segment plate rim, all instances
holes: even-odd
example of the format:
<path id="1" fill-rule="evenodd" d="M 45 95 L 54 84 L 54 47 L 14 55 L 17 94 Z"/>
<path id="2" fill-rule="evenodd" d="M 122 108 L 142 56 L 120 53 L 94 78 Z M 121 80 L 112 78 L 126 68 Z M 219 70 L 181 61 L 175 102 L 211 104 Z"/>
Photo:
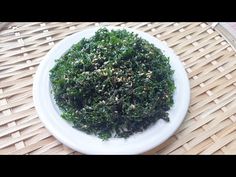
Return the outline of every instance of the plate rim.
<path id="1" fill-rule="evenodd" d="M 52 135 L 61 142 L 71 148 L 77 151 L 87 154 L 100 154 L 99 152 L 95 152 L 87 151 L 82 148 L 79 147 L 75 144 L 71 143 L 64 139 L 65 138 L 62 133 L 59 133 L 55 131 L 52 126 L 48 124 L 47 120 L 46 119 L 50 116 L 45 116 L 45 111 L 42 110 L 42 107 L 40 102 L 38 93 L 40 89 L 39 82 L 40 84 L 39 79 L 44 68 L 50 58 L 51 55 L 64 43 L 68 41 L 78 34 L 83 34 L 81 33 L 86 31 L 93 30 L 91 31 L 96 30 L 95 31 L 101 28 L 102 27 L 93 27 L 91 28 L 87 28 L 81 31 L 75 33 L 66 37 L 59 42 L 53 47 L 50 50 L 44 57 L 42 61 L 40 63 L 36 72 L 33 83 L 33 102 L 40 119 Z M 125 29 L 129 31 L 132 31 L 140 35 L 148 36 L 152 38 L 155 38 L 155 41 L 166 48 L 170 54 L 171 53 L 177 59 L 183 70 L 182 72 L 183 74 L 184 79 L 187 83 L 186 90 L 185 89 L 186 97 L 186 102 L 185 106 L 184 111 L 181 111 L 185 114 L 181 118 L 178 123 L 179 124 L 175 126 L 175 129 L 166 136 L 168 138 L 163 138 L 163 141 L 158 144 L 154 145 L 149 145 L 149 147 L 145 149 L 141 150 L 140 149 L 132 152 L 123 152 L 120 154 L 136 154 L 143 153 L 163 143 L 164 142 L 173 135 L 185 119 L 189 107 L 191 95 L 190 94 L 190 85 L 188 77 L 183 65 L 180 60 L 178 56 L 175 54 L 173 50 L 164 43 L 151 35 L 142 31 L 130 28 L 124 27 L 105 26 L 110 30 L 113 29 L 117 30 L 118 29 Z M 66 49 L 65 48 L 64 53 L 68 50 Z M 106 154 L 110 154 L 108 151 Z M 100 152 L 103 154 L 105 153 L 104 152 Z M 79 40 L 76 41 L 79 42 Z M 75 130 L 78 131 L 80 130 Z"/>

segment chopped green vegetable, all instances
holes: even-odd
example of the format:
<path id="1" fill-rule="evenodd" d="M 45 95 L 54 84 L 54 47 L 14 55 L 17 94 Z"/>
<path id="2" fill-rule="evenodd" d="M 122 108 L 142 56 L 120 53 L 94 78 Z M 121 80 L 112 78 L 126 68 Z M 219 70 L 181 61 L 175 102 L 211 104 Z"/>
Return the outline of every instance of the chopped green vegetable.
<path id="1" fill-rule="evenodd" d="M 56 65 L 50 70 L 50 79 L 52 87 L 52 92 L 57 104 L 62 111 L 62 118 L 63 118 L 73 123 L 74 127 L 89 134 L 94 134 L 105 140 L 111 137 L 121 137 L 126 138 L 135 133 L 143 131 L 161 119 L 169 121 L 168 111 L 173 104 L 173 95 L 175 88 L 173 77 L 173 71 L 169 63 L 169 58 L 165 57 L 161 51 L 152 44 L 141 38 L 136 34 L 123 30 L 112 30 L 110 31 L 105 28 L 101 28 L 96 32 L 94 36 L 88 39 L 83 38 L 81 41 L 71 47 L 68 52 L 56 61 Z"/>

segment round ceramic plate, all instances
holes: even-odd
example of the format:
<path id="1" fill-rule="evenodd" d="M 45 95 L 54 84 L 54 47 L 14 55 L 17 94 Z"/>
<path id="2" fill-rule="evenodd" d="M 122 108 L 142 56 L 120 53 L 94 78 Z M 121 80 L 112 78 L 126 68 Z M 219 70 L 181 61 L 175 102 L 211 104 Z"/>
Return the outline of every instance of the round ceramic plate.
<path id="1" fill-rule="evenodd" d="M 75 150 L 85 154 L 139 154 L 147 151 L 159 145 L 169 138 L 177 129 L 183 121 L 188 109 L 190 98 L 190 92 L 189 81 L 186 72 L 179 59 L 169 47 L 157 39 L 146 33 L 133 29 L 118 27 L 106 27 L 110 30 L 124 29 L 137 34 L 144 39 L 152 43 L 163 52 L 166 56 L 170 58 L 170 64 L 174 71 L 174 80 L 176 88 L 174 95 L 174 104 L 169 112 L 169 122 L 165 122 L 164 120 L 159 120 L 152 126 L 143 132 L 135 134 L 126 139 L 120 138 L 112 138 L 107 141 L 104 141 L 97 137 L 92 135 L 89 135 L 72 127 L 69 123 L 60 117 L 61 112 L 60 111 L 55 103 L 51 90 L 49 78 L 49 71 L 55 65 L 55 60 L 61 57 L 74 44 L 78 42 L 83 38 L 90 38 L 100 28 L 96 27 L 79 32 L 67 37 L 61 41 L 51 49 L 42 61 L 38 69 L 34 78 L 33 91 L 34 104 L 41 120 L 45 125 L 46 128 L 62 143 Z"/>

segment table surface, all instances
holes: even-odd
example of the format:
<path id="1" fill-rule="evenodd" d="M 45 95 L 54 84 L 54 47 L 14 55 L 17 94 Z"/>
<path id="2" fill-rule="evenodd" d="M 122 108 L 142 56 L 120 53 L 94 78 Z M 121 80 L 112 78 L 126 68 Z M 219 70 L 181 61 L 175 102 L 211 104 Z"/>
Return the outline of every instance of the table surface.
<path id="1" fill-rule="evenodd" d="M 227 41 L 225 37 L 206 23 L 110 23 L 95 23 L 91 22 L 87 23 L 55 23 L 34 22 L 36 23 L 10 23 L 0 29 L 0 154 L 80 154 L 62 144 L 51 135 L 41 122 L 34 107 L 32 96 L 32 84 L 34 75 L 38 65 L 45 55 L 54 45 L 65 37 L 78 31 L 94 26 L 105 26 L 109 25 L 118 26 L 124 26 L 144 31 L 165 42 L 173 49 L 180 58 L 188 74 L 191 86 L 191 103 L 186 117 L 184 122 L 174 135 L 161 145 L 143 154 L 236 154 L 236 81 L 236 52 Z"/>

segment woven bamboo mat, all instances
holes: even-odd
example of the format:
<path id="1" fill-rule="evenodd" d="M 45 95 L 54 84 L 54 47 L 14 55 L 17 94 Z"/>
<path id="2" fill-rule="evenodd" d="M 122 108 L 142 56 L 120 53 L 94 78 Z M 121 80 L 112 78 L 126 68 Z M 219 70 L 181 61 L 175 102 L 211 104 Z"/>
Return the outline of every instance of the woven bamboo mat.
<path id="1" fill-rule="evenodd" d="M 166 42 L 179 56 L 187 71 L 191 84 L 191 101 L 188 113 L 184 122 L 175 135 L 168 139 L 165 143 L 144 154 L 236 154 L 236 59 L 236 53 L 231 47 L 229 43 L 215 30 L 205 23 L 43 23 L 37 22 L 35 23 L 11 23 L 1 29 L 0 34 L 0 154 L 80 154 L 62 144 L 51 135 L 41 122 L 34 107 L 32 97 L 32 82 L 37 67 L 45 54 L 59 41 L 63 39 L 64 37 L 92 26 L 111 25 L 124 26 L 134 28 L 144 31 Z"/>

